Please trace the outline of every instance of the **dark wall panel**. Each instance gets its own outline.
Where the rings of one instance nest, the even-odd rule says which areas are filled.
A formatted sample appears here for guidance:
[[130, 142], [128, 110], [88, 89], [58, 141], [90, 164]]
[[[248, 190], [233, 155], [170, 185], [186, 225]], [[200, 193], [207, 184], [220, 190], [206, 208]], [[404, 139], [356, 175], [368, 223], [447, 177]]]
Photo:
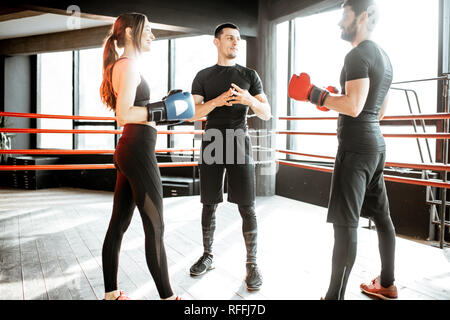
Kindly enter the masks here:
[[[6, 57], [4, 60], [5, 81], [4, 86], [4, 111], [9, 112], [14, 112], [27, 113], [32, 112], [33, 106], [35, 103], [32, 98], [35, 93], [32, 92], [32, 88], [35, 88], [35, 81], [33, 81], [32, 75], [36, 73], [33, 72], [33, 56], [16, 56], [14, 57]], [[12, 140], [12, 149], [26, 149], [31, 147], [34, 145], [30, 141], [35, 138], [31, 135], [22, 133], [17, 133]], [[23, 118], [8, 118], [10, 128], [29, 128], [33, 125], [31, 119]]]
[[450, 74], [450, 0], [440, 0], [440, 21], [442, 22], [440, 26], [440, 50], [439, 48], [440, 62], [441, 66], [439, 68], [439, 72], [442, 74]]
[[301, 1], [295, 0], [260, 0], [266, 2], [269, 10], [269, 16], [270, 20], [286, 20], [301, 16], [305, 16], [325, 11], [330, 9], [339, 8], [344, 1], [342, 0], [305, 0]]
[[319, 172], [284, 165], [280, 165], [277, 172], [276, 181], [276, 194], [278, 195], [324, 207], [328, 207], [328, 201], [330, 189], [331, 177], [331, 173]]
[[[267, 19], [269, 12], [264, 1], [260, 1], [258, 11], [258, 37], [247, 39], [247, 66], [256, 70], [262, 80], [264, 91], [267, 96], [271, 109], [272, 115], [276, 116], [276, 46], [275, 25]], [[273, 158], [275, 152], [259, 151], [254, 152], [254, 160], [262, 162], [255, 167], [256, 181], [256, 194], [259, 196], [271, 196], [275, 194], [275, 176], [276, 166]], [[256, 117], [248, 119], [248, 124], [250, 128], [255, 130], [252, 135], [252, 144], [267, 149], [273, 149], [275, 140], [271, 133], [274, 128], [274, 118], [264, 121]]]
[[5, 56], [1, 55], [0, 56], [0, 111], [4, 111], [4, 100], [5, 96], [4, 92], [5, 86]]

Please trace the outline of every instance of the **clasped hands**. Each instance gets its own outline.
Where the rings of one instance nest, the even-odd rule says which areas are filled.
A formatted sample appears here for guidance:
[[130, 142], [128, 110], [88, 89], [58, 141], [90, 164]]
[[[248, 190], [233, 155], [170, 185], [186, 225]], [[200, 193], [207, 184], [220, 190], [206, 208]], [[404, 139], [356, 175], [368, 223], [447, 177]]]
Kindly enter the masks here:
[[230, 89], [223, 93], [215, 99], [216, 106], [231, 106], [235, 104], [249, 105], [250, 106], [254, 104], [255, 98], [246, 89], [242, 89], [238, 86], [232, 82]]

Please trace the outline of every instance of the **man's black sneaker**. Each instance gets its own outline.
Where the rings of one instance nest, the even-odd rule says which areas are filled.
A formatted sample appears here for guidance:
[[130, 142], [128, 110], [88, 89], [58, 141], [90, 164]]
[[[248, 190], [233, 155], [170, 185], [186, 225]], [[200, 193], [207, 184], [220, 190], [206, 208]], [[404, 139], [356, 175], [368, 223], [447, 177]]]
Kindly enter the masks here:
[[204, 253], [202, 257], [199, 258], [197, 262], [193, 265], [191, 266], [190, 270], [190, 274], [193, 276], [199, 276], [212, 269], [214, 269], [213, 262], [213, 256], [209, 254], [205, 253]]
[[246, 264], [247, 274], [245, 279], [246, 285], [248, 290], [251, 291], [259, 290], [262, 284], [262, 277], [260, 272], [256, 264], [252, 263], [248, 263]]

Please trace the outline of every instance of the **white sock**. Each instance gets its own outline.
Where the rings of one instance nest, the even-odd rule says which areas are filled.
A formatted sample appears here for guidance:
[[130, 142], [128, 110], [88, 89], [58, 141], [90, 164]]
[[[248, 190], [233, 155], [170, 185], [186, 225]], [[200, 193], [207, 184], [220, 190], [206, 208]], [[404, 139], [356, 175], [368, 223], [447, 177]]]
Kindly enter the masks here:
[[113, 291], [105, 293], [104, 299], [107, 300], [113, 300], [117, 299], [120, 295], [120, 290], [116, 290], [114, 291]]
[[170, 297], [162, 299], [161, 297], [161, 300], [176, 300], [177, 296], [178, 295], [173, 294], [175, 295], [173, 295]]

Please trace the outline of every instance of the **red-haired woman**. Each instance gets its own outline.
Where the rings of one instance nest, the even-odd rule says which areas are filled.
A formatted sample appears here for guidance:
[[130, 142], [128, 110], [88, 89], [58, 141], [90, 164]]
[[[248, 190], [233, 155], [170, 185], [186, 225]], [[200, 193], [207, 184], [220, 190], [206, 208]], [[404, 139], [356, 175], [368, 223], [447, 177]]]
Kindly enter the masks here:
[[[166, 118], [169, 110], [169, 99], [149, 105], [150, 93], [149, 86], [138, 70], [136, 61], [141, 53], [150, 51], [151, 43], [155, 38], [146, 16], [138, 13], [127, 13], [119, 16], [115, 22], [112, 31], [105, 44], [103, 59], [103, 80], [100, 90], [102, 101], [115, 112], [118, 125], [124, 127], [122, 135], [115, 150], [114, 161], [117, 171], [117, 175], [112, 216], [104, 242], [102, 252], [102, 257], [105, 291], [105, 299], [129, 299], [117, 286], [117, 276], [120, 248], [123, 236], [131, 221], [134, 210], [137, 205], [142, 219], [145, 235], [145, 244], [146, 260], [161, 299], [180, 299], [172, 291], [169, 279], [166, 253], [163, 238], [164, 228], [162, 183], [155, 153], [155, 147], [157, 135], [156, 125], [158, 121], [171, 120]], [[116, 46], [123, 49], [122, 57], [118, 57]]]

